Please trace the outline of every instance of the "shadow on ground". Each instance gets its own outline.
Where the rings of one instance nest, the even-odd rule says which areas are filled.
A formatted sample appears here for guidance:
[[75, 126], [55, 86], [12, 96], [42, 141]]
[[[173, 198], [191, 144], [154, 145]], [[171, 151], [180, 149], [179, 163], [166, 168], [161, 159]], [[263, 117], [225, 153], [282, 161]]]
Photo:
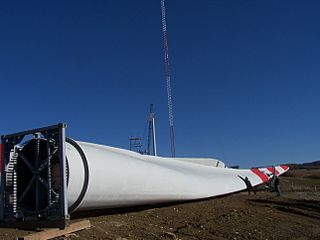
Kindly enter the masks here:
[[284, 199], [281, 198], [277, 199], [250, 199], [248, 200], [250, 203], [259, 205], [268, 206], [276, 209], [283, 212], [295, 214], [303, 216], [310, 217], [317, 219], [320, 219], [320, 203], [319, 201], [311, 200], [300, 200]]

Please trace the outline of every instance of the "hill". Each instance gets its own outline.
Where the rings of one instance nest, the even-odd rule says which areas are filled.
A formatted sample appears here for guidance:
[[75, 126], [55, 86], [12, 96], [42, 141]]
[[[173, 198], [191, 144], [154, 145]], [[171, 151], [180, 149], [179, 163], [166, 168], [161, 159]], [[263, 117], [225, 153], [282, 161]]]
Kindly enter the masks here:
[[316, 161], [312, 162], [299, 164], [295, 164], [291, 163], [292, 164], [285, 164], [289, 166], [291, 170], [302, 169], [320, 169], [320, 161]]

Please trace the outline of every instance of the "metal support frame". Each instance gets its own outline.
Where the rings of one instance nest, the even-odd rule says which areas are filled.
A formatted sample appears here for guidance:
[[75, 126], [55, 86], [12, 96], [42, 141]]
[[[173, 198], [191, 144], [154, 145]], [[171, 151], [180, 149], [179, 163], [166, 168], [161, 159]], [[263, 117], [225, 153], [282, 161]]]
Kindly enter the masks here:
[[[65, 148], [65, 132], [66, 124], [62, 123], [55, 125], [26, 131], [8, 135], [1, 136], [1, 143], [2, 152], [1, 161], [0, 212], [0, 226], [31, 226], [28, 228], [45, 227], [56, 227], [63, 228], [67, 226], [69, 222], [69, 218], [66, 192], [67, 188], [67, 166]], [[58, 189], [53, 189], [53, 165], [52, 160], [58, 168]], [[24, 149], [28, 148], [29, 152]]]
[[139, 153], [141, 154], [145, 153], [141, 150], [142, 144], [142, 138], [140, 137], [135, 137], [131, 136], [129, 139], [129, 147], [130, 151], [134, 151]]

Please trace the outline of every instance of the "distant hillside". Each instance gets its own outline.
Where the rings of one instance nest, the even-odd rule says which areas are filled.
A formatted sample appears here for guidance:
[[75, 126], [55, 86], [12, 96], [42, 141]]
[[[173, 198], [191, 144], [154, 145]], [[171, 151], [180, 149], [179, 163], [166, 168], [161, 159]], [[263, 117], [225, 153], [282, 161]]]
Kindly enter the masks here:
[[320, 169], [320, 161], [314, 161], [314, 162], [299, 164], [285, 164], [289, 166], [291, 170], [300, 169]]

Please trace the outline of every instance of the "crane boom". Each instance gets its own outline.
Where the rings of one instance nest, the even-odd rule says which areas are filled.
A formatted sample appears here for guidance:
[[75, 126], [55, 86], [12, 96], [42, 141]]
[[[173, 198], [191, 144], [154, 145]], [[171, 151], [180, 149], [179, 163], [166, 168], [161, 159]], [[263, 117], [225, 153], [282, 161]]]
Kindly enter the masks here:
[[164, 0], [161, 0], [161, 4], [162, 22], [163, 37], [164, 49], [164, 58], [166, 73], [166, 81], [167, 93], [168, 103], [169, 119], [170, 135], [171, 151], [172, 157], [175, 157], [175, 147], [174, 138], [173, 117], [173, 108], [172, 99], [171, 82], [170, 65], [169, 63], [168, 46], [167, 28], [166, 23], [166, 16], [165, 5]]

